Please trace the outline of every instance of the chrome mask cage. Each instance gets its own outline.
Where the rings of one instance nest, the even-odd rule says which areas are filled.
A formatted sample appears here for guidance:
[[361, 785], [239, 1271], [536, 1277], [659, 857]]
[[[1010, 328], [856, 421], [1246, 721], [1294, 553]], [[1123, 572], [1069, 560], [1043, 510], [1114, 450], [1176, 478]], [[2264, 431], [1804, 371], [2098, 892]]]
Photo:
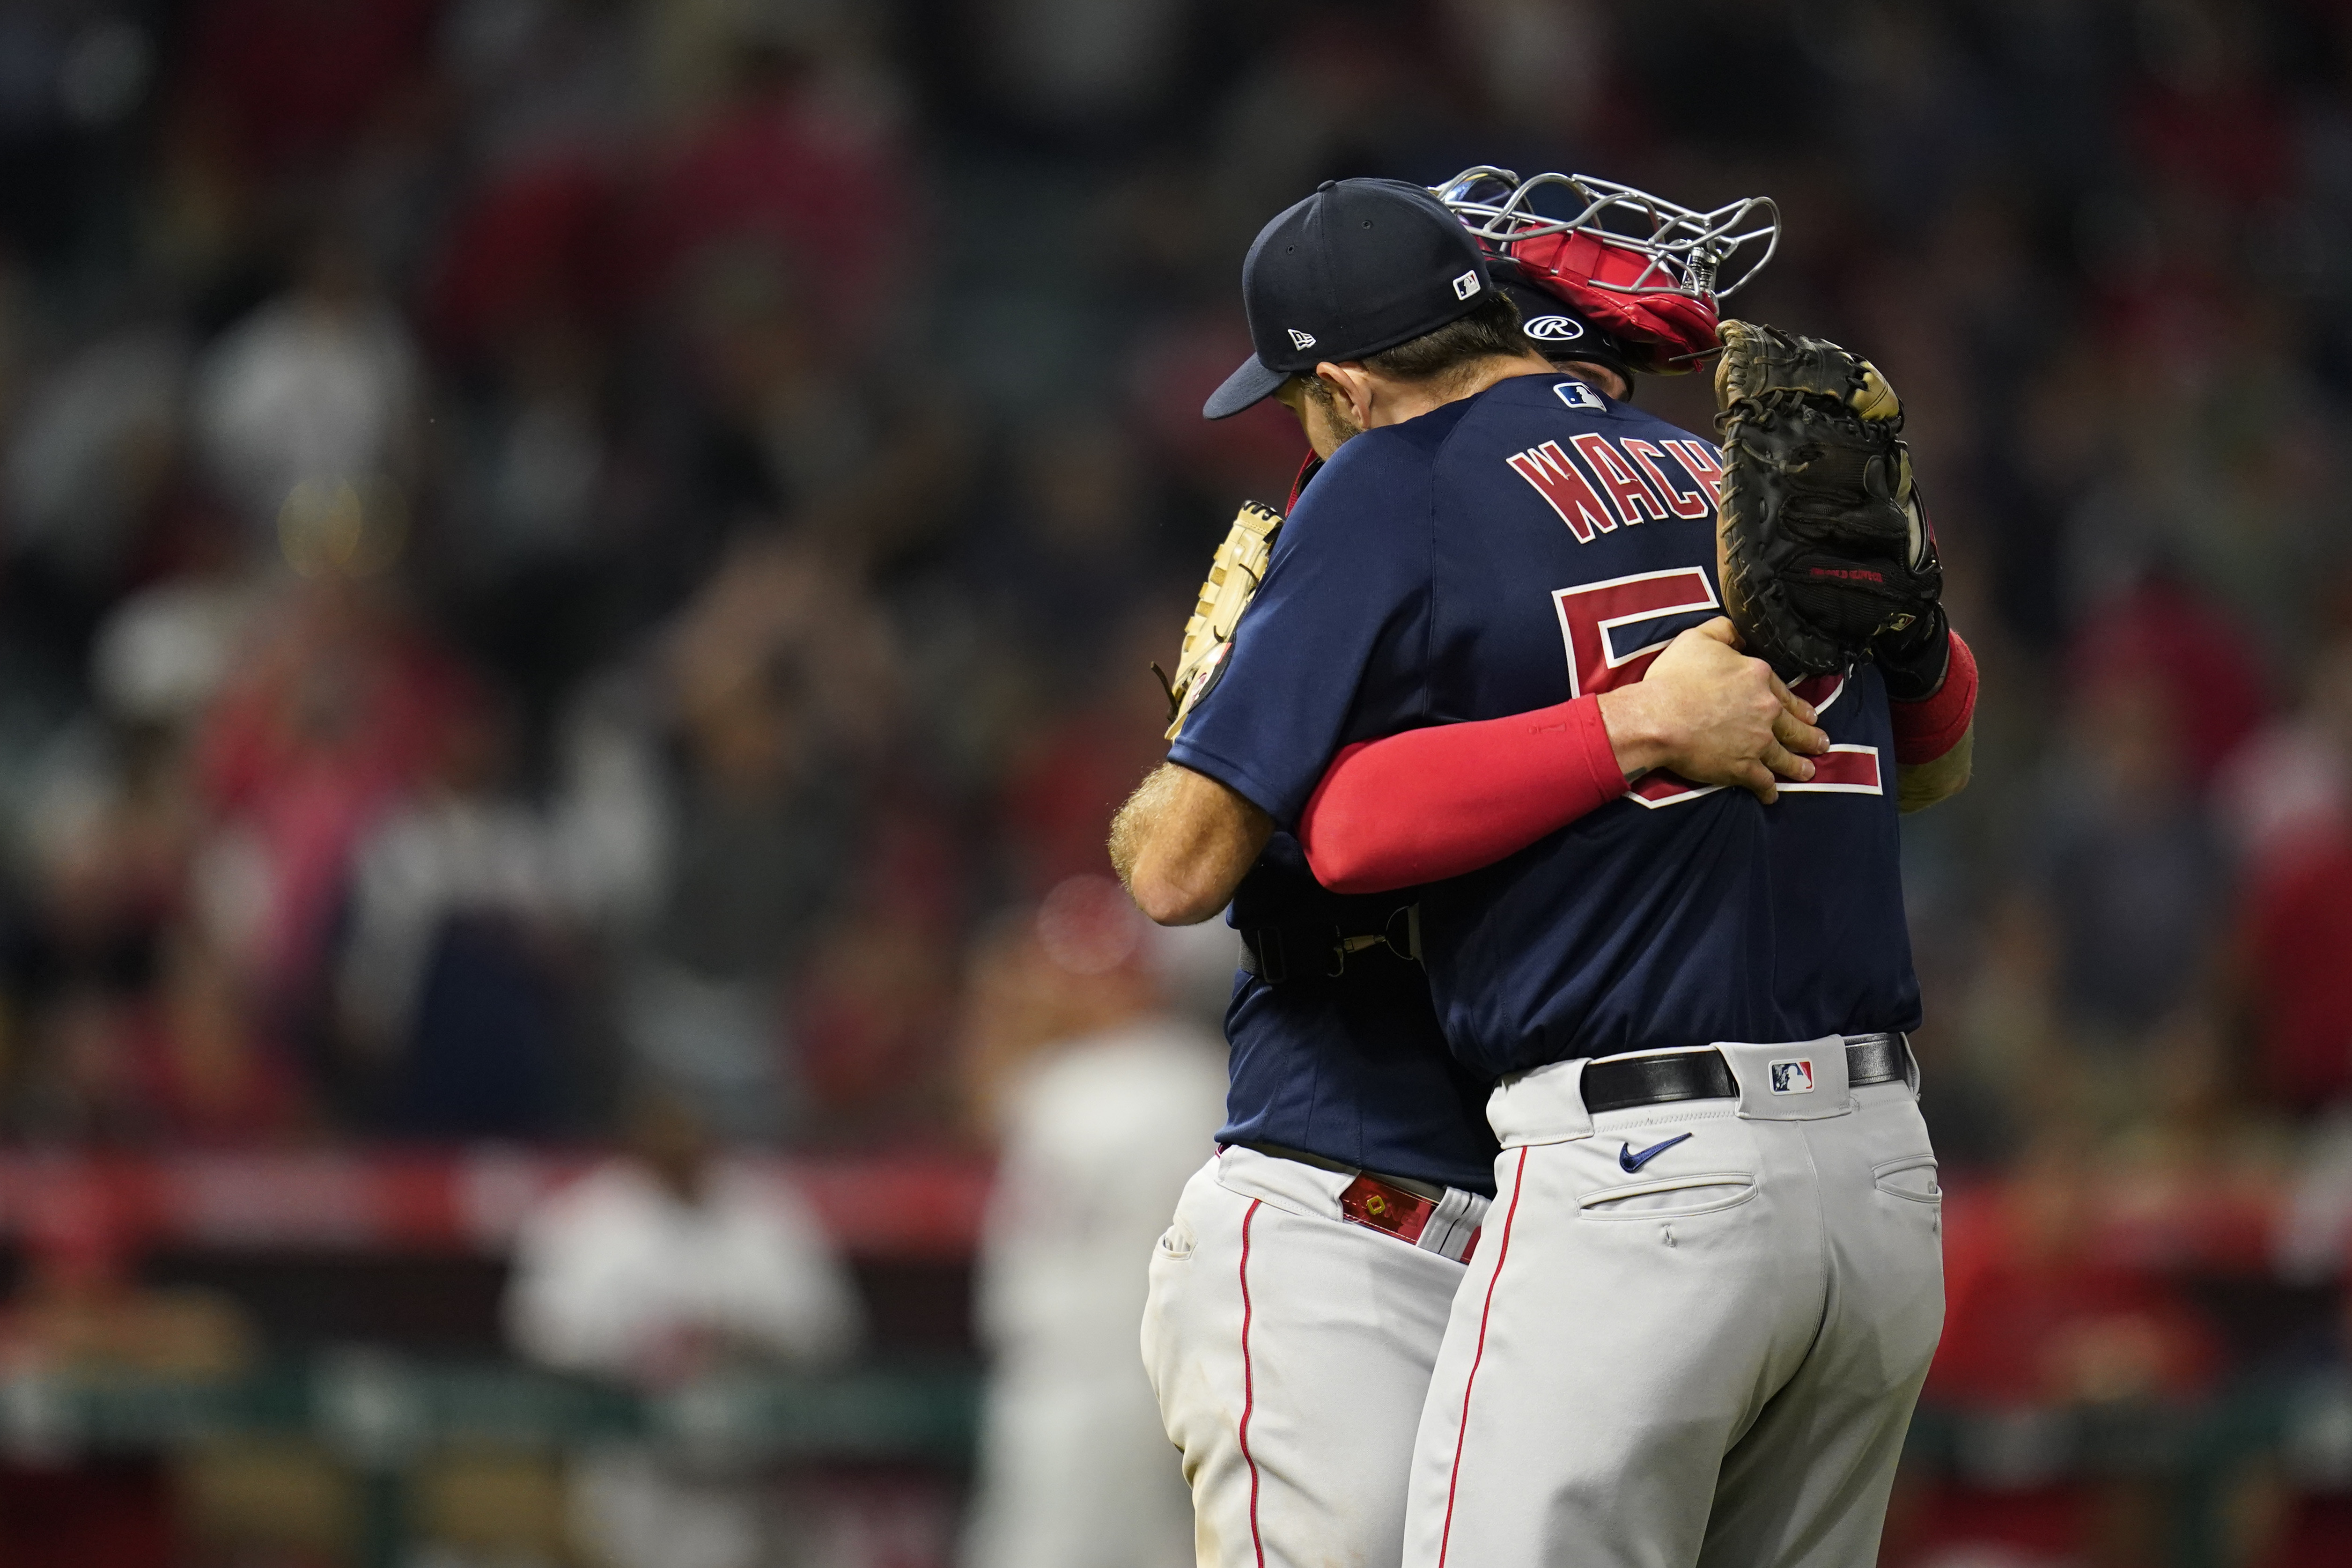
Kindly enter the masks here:
[[[1702, 213], [1623, 184], [1587, 175], [1546, 172], [1522, 180], [1513, 171], [1477, 165], [1431, 191], [1475, 234], [1507, 255], [1515, 241], [1576, 231], [1642, 258], [1642, 267], [1632, 282], [1590, 279], [1595, 287], [1630, 295], [1676, 293], [1709, 299], [1727, 298], [1770, 260], [1776, 250], [1780, 222], [1777, 205], [1769, 197], [1747, 197]], [[1570, 216], [1549, 215], [1536, 209], [1536, 196], [1553, 188], [1563, 193], [1547, 204], [1573, 209]]]

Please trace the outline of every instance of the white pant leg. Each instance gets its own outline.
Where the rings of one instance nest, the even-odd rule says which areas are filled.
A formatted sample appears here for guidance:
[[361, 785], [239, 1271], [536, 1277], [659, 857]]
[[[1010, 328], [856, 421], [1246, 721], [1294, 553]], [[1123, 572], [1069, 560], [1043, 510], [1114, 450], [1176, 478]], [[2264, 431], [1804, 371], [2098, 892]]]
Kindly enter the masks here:
[[1347, 1176], [1234, 1147], [1194, 1175], [1153, 1258], [1142, 1338], [1144, 1360], [1193, 1496], [1196, 1560], [1202, 1568], [1388, 1568], [1398, 1562], [1414, 1431], [1463, 1265], [1338, 1218]]
[[1181, 1568], [1192, 1561], [1191, 1500], [1161, 1434], [1146, 1378], [1130, 1358], [1109, 1365], [1090, 1355], [1065, 1363], [999, 1364], [989, 1384], [973, 1509], [961, 1560], [964, 1568]]
[[[1905, 1085], [1874, 1086], [1849, 1098], [1842, 1058], [1816, 1043], [1820, 1098], [1777, 1104], [1754, 1094], [1585, 1116], [1574, 1089], [1580, 1062], [1546, 1071], [1547, 1084], [1496, 1094], [1499, 1196], [1449, 1323], [1417, 1443], [1403, 1561], [1412, 1568], [1688, 1568], [1692, 1563], [1864, 1568], [1873, 1561], [1893, 1464], [1940, 1325], [1940, 1259], [1930, 1204], [1885, 1190], [1874, 1171], [1927, 1156], [1925, 1132]], [[1745, 1088], [1780, 1047], [1724, 1046]], [[1566, 1095], [1549, 1130], [1526, 1103]]]
[[1801, 1124], [1821, 1176], [1831, 1263], [1828, 1303], [1819, 1341], [1798, 1372], [1725, 1458], [1701, 1563], [1705, 1568], [1874, 1563], [1896, 1464], [1943, 1319], [1939, 1192], [1925, 1124], [1908, 1086], [1898, 1082], [1858, 1088], [1853, 1117]]

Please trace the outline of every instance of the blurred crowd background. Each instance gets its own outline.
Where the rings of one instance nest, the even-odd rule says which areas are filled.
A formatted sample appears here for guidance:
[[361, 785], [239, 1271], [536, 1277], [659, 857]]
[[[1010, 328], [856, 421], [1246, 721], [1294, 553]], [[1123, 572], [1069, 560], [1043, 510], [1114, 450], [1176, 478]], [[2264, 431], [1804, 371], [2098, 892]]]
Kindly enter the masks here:
[[[1024, 1343], [1071, 1343], [1087, 1264], [1010, 1253], [972, 1312], [971, 1226], [907, 1267], [858, 1229], [748, 1197], [741, 1246], [663, 1231], [659, 1205], [723, 1210], [703, 1166], [721, 1152], [872, 1191], [919, 1167], [908, 1204], [976, 1215], [993, 1147], [1015, 1136], [990, 1226], [1148, 1165], [1150, 1103], [1214, 1117], [1197, 1090], [1231, 951], [1130, 930], [1100, 883], [1108, 812], [1160, 753], [1158, 688], [1208, 552], [1240, 499], [1280, 500], [1301, 444], [1278, 408], [1211, 427], [1199, 402], [1245, 351], [1237, 263], [1259, 224], [1325, 177], [1441, 179], [1471, 163], [1595, 172], [1697, 204], [1766, 193], [1785, 214], [1780, 254], [1732, 309], [1858, 346], [1895, 382], [1984, 687], [1974, 787], [1905, 828], [1929, 1116], [1946, 1161], [1952, 1322], [1888, 1539], [1894, 1563], [2352, 1563], [2352, 1397], [2339, 1281], [2352, 1232], [2352, 11], [2329, 0], [1385, 0], [1275, 6], [1214, 0], [7, 0], [0, 5], [0, 1434], [50, 1431], [8, 1392], [62, 1368], [226, 1379], [347, 1339], [421, 1355], [471, 1290], [481, 1344], [643, 1389], [676, 1389], [730, 1348], [807, 1365], [1016, 1367]], [[735, 1518], [750, 1470], [687, 1474], [639, 1441], [581, 1460], [477, 1456], [389, 1535], [289, 1442], [235, 1449], [186, 1431], [96, 1455], [0, 1442], [0, 1556], [14, 1563], [551, 1563], [592, 1560], [542, 1502], [556, 1473], [680, 1563], [677, 1519]], [[353, 1256], [309, 1260], [298, 1291], [247, 1239], [242, 1266], [162, 1265], [77, 1172], [249, 1170], [257, 1204], [300, 1208], [312, 1174], [488, 1148], [574, 1163], [625, 1144], [637, 1155], [517, 1224], [530, 1265], [501, 1320], [505, 1242], [462, 1284]], [[958, 1456], [838, 1458], [816, 1442], [792, 1494], [694, 1562], [950, 1562], [971, 1469]], [[565, 1289], [629, 1315], [572, 1247], [682, 1280], [707, 1242], [717, 1283], [630, 1329], [566, 1317]], [[365, 1333], [286, 1304], [334, 1269], [372, 1281]], [[1636, 400], [1705, 432], [1704, 377], [1647, 382]], [[1148, 1248], [1175, 1183], [1117, 1196]], [[1209, 1124], [1184, 1123], [1172, 1169], [1205, 1154]], [[1049, 1083], [1065, 1040], [1102, 1048]], [[1126, 1132], [1055, 1149], [1069, 1122]], [[738, 1283], [799, 1280], [746, 1306]]]

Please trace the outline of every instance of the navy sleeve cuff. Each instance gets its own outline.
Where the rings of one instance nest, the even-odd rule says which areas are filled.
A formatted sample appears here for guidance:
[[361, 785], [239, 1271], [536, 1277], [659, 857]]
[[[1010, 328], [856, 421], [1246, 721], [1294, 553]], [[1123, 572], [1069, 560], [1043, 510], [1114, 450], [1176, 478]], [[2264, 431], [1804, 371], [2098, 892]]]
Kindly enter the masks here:
[[1291, 831], [1299, 807], [1293, 805], [1286, 809], [1282, 792], [1238, 764], [1181, 737], [1169, 750], [1167, 760], [1221, 782], [1266, 812], [1284, 831]]

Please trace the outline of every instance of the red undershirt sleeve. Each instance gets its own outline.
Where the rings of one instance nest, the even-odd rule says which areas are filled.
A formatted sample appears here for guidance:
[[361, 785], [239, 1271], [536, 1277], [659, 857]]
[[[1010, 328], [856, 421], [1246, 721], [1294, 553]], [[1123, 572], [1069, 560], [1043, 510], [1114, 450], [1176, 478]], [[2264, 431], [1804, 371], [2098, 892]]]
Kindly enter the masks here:
[[[1627, 792], [1594, 696], [1503, 718], [1437, 726], [1349, 746], [1339, 753], [1307, 801], [1297, 829], [1301, 844], [1318, 881], [1337, 893], [1367, 894], [1440, 880], [1489, 865]], [[1975, 659], [1964, 641], [1954, 632], [1947, 677], [1936, 694], [1916, 703], [1891, 703], [1897, 762], [1908, 766], [1932, 761], [1948, 752], [1972, 724], [1979, 679]]]
[[1950, 654], [1945, 680], [1936, 693], [1916, 702], [1890, 702], [1896, 759], [1900, 765], [1915, 766], [1933, 761], [1948, 753], [1963, 737], [1973, 720], [1979, 681], [1976, 662], [1965, 643], [1956, 632], [1950, 633]]
[[1302, 812], [1297, 835], [1318, 881], [1342, 894], [1374, 893], [1455, 876], [1492, 863], [1627, 792], [1595, 696], [1502, 718], [1437, 726], [1347, 747], [1339, 754]]

